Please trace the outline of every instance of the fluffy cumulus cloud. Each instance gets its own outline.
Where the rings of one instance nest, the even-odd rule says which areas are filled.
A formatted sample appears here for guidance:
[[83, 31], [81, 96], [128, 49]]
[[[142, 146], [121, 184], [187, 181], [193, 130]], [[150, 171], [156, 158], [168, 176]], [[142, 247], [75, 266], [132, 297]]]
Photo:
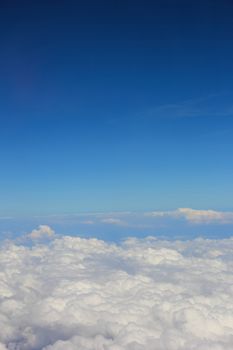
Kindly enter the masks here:
[[233, 212], [224, 212], [212, 210], [199, 210], [188, 208], [179, 208], [173, 211], [156, 211], [144, 214], [146, 215], [144, 216], [155, 217], [165, 217], [180, 218], [184, 218], [188, 221], [192, 223], [201, 224], [217, 223], [222, 224], [226, 224], [233, 223]]
[[27, 238], [29, 238], [33, 240], [37, 240], [47, 238], [52, 238], [54, 236], [55, 232], [47, 225], [39, 225], [39, 227], [38, 228], [33, 230], [32, 232], [27, 235]]
[[0, 350], [77, 350], [191, 350], [233, 350], [233, 239], [211, 240], [197, 239], [190, 241], [164, 241], [153, 238], [139, 239], [131, 238], [118, 245], [105, 242], [100, 240], [66, 236], [60, 237], [54, 236], [53, 240], [47, 244], [20, 245], [8, 241], [2, 245], [0, 253]]

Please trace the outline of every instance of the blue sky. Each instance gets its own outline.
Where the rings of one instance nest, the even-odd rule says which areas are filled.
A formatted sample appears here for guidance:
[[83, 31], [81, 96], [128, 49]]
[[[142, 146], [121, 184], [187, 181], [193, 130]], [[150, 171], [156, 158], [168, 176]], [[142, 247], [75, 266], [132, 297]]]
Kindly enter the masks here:
[[71, 214], [79, 212], [91, 212], [173, 210], [180, 208], [213, 209], [219, 211], [232, 211], [233, 179], [233, 64], [233, 24], [232, 20], [233, 8], [231, 1], [159, 1], [92, 1], [82, 2], [69, 1], [48, 1], [1, 1], [0, 22], [1, 39], [0, 84], [0, 157], [1, 161], [0, 204], [1, 216], [22, 217]]

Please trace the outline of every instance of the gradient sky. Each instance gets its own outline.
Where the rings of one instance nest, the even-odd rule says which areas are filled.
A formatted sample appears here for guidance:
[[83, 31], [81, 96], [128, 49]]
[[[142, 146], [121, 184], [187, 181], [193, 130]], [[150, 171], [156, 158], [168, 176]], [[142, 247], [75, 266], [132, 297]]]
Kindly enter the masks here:
[[1, 1], [0, 12], [1, 53], [0, 60], [0, 157], [1, 161], [0, 184], [0, 216], [42, 215], [83, 211], [154, 210], [169, 210], [181, 207], [222, 210], [233, 210], [233, 44], [233, 4], [231, 0], [205, 1], [75, 1]]

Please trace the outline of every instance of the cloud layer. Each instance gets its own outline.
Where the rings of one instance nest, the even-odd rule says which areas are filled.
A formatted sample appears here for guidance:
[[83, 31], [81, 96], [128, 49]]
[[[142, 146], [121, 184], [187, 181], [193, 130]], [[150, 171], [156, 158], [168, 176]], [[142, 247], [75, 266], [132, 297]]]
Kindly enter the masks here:
[[77, 237], [64, 236], [59, 238], [54, 235], [54, 240], [47, 245], [37, 243], [30, 247], [8, 242], [1, 248], [0, 255], [0, 350], [65, 350], [124, 350], [233, 350], [233, 278], [232, 274], [233, 264], [233, 239], [211, 240], [197, 239], [190, 241], [163, 241], [152, 238], [139, 240], [131, 238], [118, 245], [108, 243], [95, 239], [84, 239]]
[[[211, 209], [176, 208], [178, 209], [163, 211], [133, 212], [114, 212], [92, 213], [80, 213], [71, 215], [59, 216], [54, 215], [46, 218], [63, 219], [72, 220], [76, 219], [80, 223], [84, 225], [98, 225], [105, 224], [117, 226], [126, 227], [136, 228], [141, 226], [146, 228], [149, 225], [153, 226], [159, 219], [166, 219], [170, 218], [174, 220], [181, 221], [184, 219], [188, 222], [194, 224], [233, 224], [233, 211], [219, 211]], [[147, 219], [153, 219], [153, 222], [150, 220]]]
[[233, 212], [224, 212], [212, 210], [199, 210], [188, 208], [179, 208], [173, 211], [157, 211], [146, 213], [145, 216], [158, 217], [169, 217], [177, 219], [182, 218], [183, 218], [192, 223], [199, 224], [212, 224], [210, 223], [228, 224], [233, 223]]

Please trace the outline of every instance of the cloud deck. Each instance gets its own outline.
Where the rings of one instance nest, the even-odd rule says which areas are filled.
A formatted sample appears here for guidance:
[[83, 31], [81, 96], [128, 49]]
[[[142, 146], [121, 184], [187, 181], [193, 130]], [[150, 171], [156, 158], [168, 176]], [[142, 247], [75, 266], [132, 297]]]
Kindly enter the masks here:
[[149, 238], [140, 240], [131, 238], [119, 245], [107, 243], [96, 239], [82, 239], [77, 237], [63, 236], [47, 244], [36, 243], [30, 247], [9, 242], [2, 247], [0, 254], [0, 349], [21, 350], [72, 350], [76, 349], [89, 350], [188, 350], [229, 350], [233, 348], [233, 278], [232, 274], [233, 262], [233, 239], [211, 240], [197, 239], [190, 241], [165, 241]]

